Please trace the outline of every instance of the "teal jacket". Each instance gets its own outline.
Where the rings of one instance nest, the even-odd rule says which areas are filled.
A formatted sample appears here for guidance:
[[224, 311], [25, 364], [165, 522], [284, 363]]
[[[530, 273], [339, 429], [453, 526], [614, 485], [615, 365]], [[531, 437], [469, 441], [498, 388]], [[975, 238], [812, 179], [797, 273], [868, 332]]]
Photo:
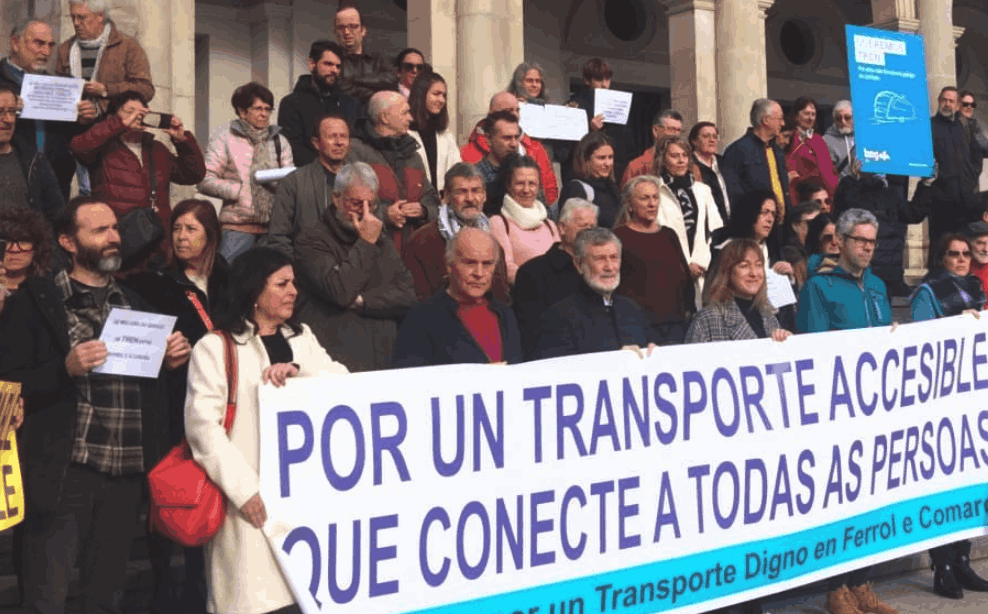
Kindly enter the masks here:
[[857, 279], [840, 267], [824, 262], [804, 285], [800, 293], [797, 327], [800, 332], [819, 332], [833, 330], [844, 330], [889, 325], [891, 321], [891, 309], [884, 282], [866, 269], [861, 279]]

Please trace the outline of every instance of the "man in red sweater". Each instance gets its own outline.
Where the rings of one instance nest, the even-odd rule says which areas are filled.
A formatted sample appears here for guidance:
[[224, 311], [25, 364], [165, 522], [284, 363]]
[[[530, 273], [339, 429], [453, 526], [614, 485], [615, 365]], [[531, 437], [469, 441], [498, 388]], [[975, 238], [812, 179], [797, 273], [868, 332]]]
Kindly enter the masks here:
[[[518, 150], [520, 154], [533, 158], [539, 166], [544, 197], [539, 198], [547, 208], [557, 201], [559, 194], [559, 190], [552, 164], [543, 146], [537, 141], [526, 135], [522, 134]], [[483, 120], [475, 126], [469, 137], [468, 143], [461, 148], [461, 157], [464, 162], [475, 164], [488, 155], [490, 151], [490, 145], [482, 127]], [[509, 111], [520, 119], [520, 105], [517, 97], [508, 92], [504, 91], [493, 95], [489, 105], [489, 113], [500, 111]]]
[[988, 294], [988, 222], [983, 221], [971, 222], [967, 227], [967, 234], [971, 240], [973, 249], [972, 252], [971, 273], [977, 275], [981, 281], [983, 286]]

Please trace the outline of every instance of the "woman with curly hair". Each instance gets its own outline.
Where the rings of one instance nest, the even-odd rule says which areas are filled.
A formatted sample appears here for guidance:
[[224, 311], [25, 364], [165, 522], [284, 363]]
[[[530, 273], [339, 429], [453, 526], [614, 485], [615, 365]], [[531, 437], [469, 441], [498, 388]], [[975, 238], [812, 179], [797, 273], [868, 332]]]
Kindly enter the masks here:
[[53, 243], [47, 223], [41, 214], [29, 209], [19, 208], [0, 212], [0, 244], [3, 250], [0, 254], [0, 311], [7, 296], [15, 292], [28, 277], [47, 275], [50, 271], [53, 248]]
[[507, 88], [508, 92], [514, 95], [521, 101], [544, 105], [550, 102], [546, 87], [546, 73], [539, 64], [532, 62], [525, 62], [518, 65], [514, 71], [512, 79]]

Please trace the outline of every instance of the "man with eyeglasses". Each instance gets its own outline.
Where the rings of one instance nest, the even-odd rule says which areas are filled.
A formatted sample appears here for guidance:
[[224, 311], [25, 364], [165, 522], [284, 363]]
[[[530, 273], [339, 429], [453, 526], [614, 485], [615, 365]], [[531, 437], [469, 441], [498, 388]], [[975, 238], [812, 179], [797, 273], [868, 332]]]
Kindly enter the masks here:
[[355, 3], [345, 0], [339, 4], [334, 20], [334, 36], [344, 50], [343, 65], [343, 89], [365, 106], [375, 92], [386, 90], [398, 91], [398, 78], [379, 54], [369, 54], [364, 52], [364, 39], [368, 31], [362, 20], [362, 16]]
[[360, 103], [344, 91], [342, 87], [344, 50], [339, 44], [322, 38], [311, 43], [307, 64], [311, 74], [300, 76], [292, 93], [282, 98], [278, 111], [278, 124], [282, 129], [282, 133], [291, 144], [293, 160], [296, 166], [301, 167], [312, 163], [319, 156], [313, 141], [317, 136], [313, 130], [317, 118], [329, 113], [340, 114], [352, 128], [356, 120]]
[[[77, 122], [59, 122], [34, 119], [26, 119], [18, 122], [17, 133], [31, 141], [39, 151], [44, 152], [55, 172], [63, 197], [68, 198], [72, 178], [76, 169], [76, 162], [69, 150], [68, 141], [86, 125], [91, 124], [96, 117], [97, 111], [92, 101], [82, 100], [77, 104], [78, 113]], [[47, 65], [55, 47], [52, 29], [48, 24], [35, 18], [17, 24], [12, 31], [10, 38], [10, 55], [0, 61], [0, 83], [11, 85], [19, 95], [26, 74], [48, 75]]]
[[936, 172], [932, 180], [925, 180], [916, 191], [927, 191], [930, 183], [935, 194], [936, 205], [931, 212], [929, 222], [929, 239], [931, 251], [941, 236], [949, 232], [958, 232], [968, 223], [977, 218], [975, 194], [978, 190], [980, 168], [985, 153], [971, 134], [969, 127], [958, 118], [959, 94], [954, 86], [943, 87], [939, 95], [937, 112], [931, 119], [934, 157], [936, 162]]
[[[797, 327], [800, 332], [818, 332], [884, 326], [891, 323], [891, 310], [885, 283], [871, 272], [870, 265], [874, 255], [878, 236], [879, 224], [873, 213], [854, 207], [844, 212], [837, 221], [836, 228], [840, 254], [836, 264], [826, 259], [800, 291]], [[859, 585], [851, 579], [849, 588], [853, 589]]]
[[65, 203], [53, 170], [44, 155], [39, 154], [35, 144], [23, 134], [17, 134], [16, 128], [19, 121], [17, 117], [19, 99], [12, 85], [0, 83], [0, 210], [26, 208], [41, 212], [51, 225], [64, 207]]
[[663, 136], [679, 136], [682, 132], [682, 115], [674, 109], [665, 109], [655, 114], [651, 131], [653, 138], [653, 143], [643, 154], [630, 162], [626, 168], [621, 178], [622, 187], [634, 177], [651, 173], [654, 160], [654, 146]]
[[385, 230], [385, 208], [378, 200], [379, 181], [374, 169], [362, 162], [343, 165], [336, 176], [330, 205], [322, 214], [321, 223], [304, 231], [295, 244], [297, 280], [300, 296], [298, 314], [300, 321], [310, 326], [324, 349], [353, 372], [378, 370], [388, 368], [397, 335], [398, 322], [416, 302], [413, 278]]
[[791, 205], [789, 197], [789, 179], [786, 170], [785, 157], [781, 147], [774, 142], [784, 123], [783, 110], [777, 102], [767, 99], [756, 99], [750, 111], [750, 127], [746, 134], [730, 145], [725, 151], [721, 169], [728, 191], [729, 202], [739, 203], [744, 195], [759, 190], [771, 191], [776, 197], [777, 202], [783, 205], [778, 217], [785, 220], [785, 213]]
[[833, 111], [833, 124], [825, 131], [823, 138], [829, 151], [835, 170], [840, 178], [850, 175], [852, 164], [856, 160], [853, 111], [850, 100], [840, 100], [835, 105]]

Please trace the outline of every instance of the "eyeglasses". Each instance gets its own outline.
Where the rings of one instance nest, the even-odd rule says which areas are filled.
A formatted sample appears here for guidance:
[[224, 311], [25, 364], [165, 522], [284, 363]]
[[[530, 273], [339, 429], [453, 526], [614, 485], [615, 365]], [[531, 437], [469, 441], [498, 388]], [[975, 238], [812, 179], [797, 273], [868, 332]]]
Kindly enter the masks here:
[[362, 199], [350, 198], [343, 198], [342, 200], [344, 207], [348, 210], [362, 210], [365, 204], [369, 207], [371, 206], [371, 201]]
[[830, 198], [818, 198], [813, 201], [822, 206], [826, 205], [828, 206], [832, 205], [832, 199]]
[[971, 101], [973, 102], [961, 102], [961, 106], [964, 108], [976, 108], [977, 105], [976, 102]]
[[17, 253], [26, 253], [35, 251], [33, 242], [25, 240], [21, 240], [19, 241], [10, 241], [6, 242], [6, 253], [14, 254]]
[[19, 114], [19, 110], [15, 108], [8, 108], [4, 109], [0, 109], [0, 117], [10, 117], [16, 119]]
[[420, 64], [407, 62], [403, 62], [401, 66], [402, 70], [406, 72], [417, 72], [423, 70], [425, 64]]
[[248, 111], [252, 111], [260, 113], [270, 113], [274, 111], [274, 107], [268, 106], [252, 106], [248, 108]]
[[838, 115], [836, 119], [838, 120], [845, 121], [850, 121], [853, 119], [853, 115], [849, 114], [845, 115]]
[[965, 251], [949, 250], [947, 252], [947, 256], [953, 258], [958, 258], [971, 259], [971, 252], [966, 250]]
[[863, 237], [849, 236], [846, 238], [855, 241], [858, 245], [874, 247], [878, 241], [875, 239], [871, 239]]
[[359, 24], [338, 24], [335, 26], [335, 30], [346, 32], [345, 31], [355, 32], [359, 30], [362, 26]]

